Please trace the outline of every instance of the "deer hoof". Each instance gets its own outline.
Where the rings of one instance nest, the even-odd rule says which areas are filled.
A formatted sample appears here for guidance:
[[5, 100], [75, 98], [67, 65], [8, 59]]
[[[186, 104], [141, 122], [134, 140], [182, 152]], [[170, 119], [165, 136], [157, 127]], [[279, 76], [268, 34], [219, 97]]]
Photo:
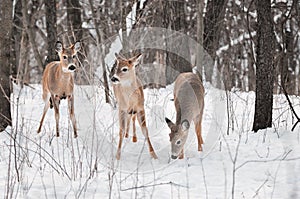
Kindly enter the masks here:
[[133, 136], [132, 140], [133, 142], [137, 142], [137, 137], [135, 136]]
[[118, 160], [120, 160], [120, 154], [117, 153], [116, 158]]
[[150, 153], [152, 158], [154, 159], [158, 159], [158, 158], [154, 151], [151, 151]]

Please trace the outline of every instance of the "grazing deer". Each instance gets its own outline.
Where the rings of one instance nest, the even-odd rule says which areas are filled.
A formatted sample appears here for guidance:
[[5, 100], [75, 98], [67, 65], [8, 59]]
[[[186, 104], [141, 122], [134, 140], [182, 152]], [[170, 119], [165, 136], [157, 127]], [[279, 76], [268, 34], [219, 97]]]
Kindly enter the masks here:
[[59, 108], [60, 100], [64, 99], [68, 99], [68, 107], [71, 121], [72, 121], [74, 133], [74, 137], [77, 138], [77, 130], [75, 117], [74, 112], [74, 97], [73, 93], [74, 85], [74, 71], [76, 70], [77, 54], [81, 47], [81, 43], [79, 41], [72, 45], [68, 48], [64, 48], [62, 43], [58, 41], [56, 44], [56, 50], [58, 53], [60, 61], [54, 61], [48, 64], [45, 69], [43, 75], [42, 81], [43, 91], [43, 99], [45, 104], [42, 117], [40, 123], [40, 125], [37, 132], [40, 133], [43, 122], [46, 114], [49, 108], [54, 108], [55, 112], [56, 126], [56, 136], [59, 137]]
[[119, 141], [116, 158], [119, 160], [120, 159], [123, 136], [128, 137], [128, 133], [131, 119], [133, 122], [133, 141], [136, 142], [135, 125], [135, 119], [137, 118], [142, 130], [143, 134], [147, 140], [148, 145], [151, 156], [155, 159], [158, 159], [151, 144], [146, 123], [145, 113], [144, 106], [144, 97], [143, 88], [140, 80], [136, 75], [135, 68], [138, 64], [141, 57], [141, 53], [129, 59], [122, 57], [115, 53], [116, 59], [116, 65], [112, 68], [110, 76], [113, 86], [114, 93], [118, 104], [119, 114], [119, 127], [120, 125], [119, 134]]
[[193, 121], [195, 125], [195, 129], [197, 137], [198, 143], [198, 151], [202, 151], [202, 147], [203, 141], [201, 133], [201, 128], [202, 118], [204, 106], [204, 88], [201, 80], [199, 76], [193, 73], [189, 72], [187, 73], [181, 73], [177, 78], [175, 82], [174, 89], [174, 100], [176, 111], [176, 122], [175, 124], [166, 117], [165, 120], [171, 130], [170, 136], [171, 148], [171, 158], [176, 159], [179, 155], [179, 159], [182, 159], [184, 156], [184, 145], [187, 139], [189, 129], [191, 121]]

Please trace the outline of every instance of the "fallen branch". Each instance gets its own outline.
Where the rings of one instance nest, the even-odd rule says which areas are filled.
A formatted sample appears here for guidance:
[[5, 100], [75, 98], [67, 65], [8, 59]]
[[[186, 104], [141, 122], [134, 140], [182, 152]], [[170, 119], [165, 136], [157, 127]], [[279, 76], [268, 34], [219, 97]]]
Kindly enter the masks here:
[[171, 182], [157, 183], [159, 184], [146, 185], [131, 187], [132, 188], [121, 189], [121, 191], [126, 191], [135, 189], [146, 188], [158, 186], [165, 185], [174, 185], [180, 187], [189, 188], [186, 186], [182, 185], [175, 183], [174, 183], [170, 181]]

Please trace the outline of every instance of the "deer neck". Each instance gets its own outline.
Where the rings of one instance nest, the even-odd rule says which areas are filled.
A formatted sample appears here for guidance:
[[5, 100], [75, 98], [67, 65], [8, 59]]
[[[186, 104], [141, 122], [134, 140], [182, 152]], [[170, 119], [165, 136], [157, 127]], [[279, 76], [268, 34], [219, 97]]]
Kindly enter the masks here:
[[133, 78], [126, 80], [122, 83], [122, 87], [129, 89], [133, 89], [134, 90], [140, 87], [139, 82], [139, 81], [136, 76], [135, 74], [133, 77]]
[[59, 77], [57, 78], [61, 80], [59, 81], [68, 81], [72, 80], [73, 76], [73, 73], [67, 73], [63, 72], [62, 68], [61, 67], [61, 63], [59, 63], [59, 67], [57, 67], [56, 72], [56, 77]]

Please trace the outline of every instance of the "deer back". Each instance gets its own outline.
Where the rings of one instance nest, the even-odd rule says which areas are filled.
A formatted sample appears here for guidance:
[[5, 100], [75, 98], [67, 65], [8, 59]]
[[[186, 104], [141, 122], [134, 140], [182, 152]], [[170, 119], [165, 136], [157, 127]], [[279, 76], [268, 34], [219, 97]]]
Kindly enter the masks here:
[[203, 111], [204, 103], [204, 88], [201, 80], [199, 76], [193, 73], [181, 73], [177, 78], [175, 82], [174, 89], [174, 100], [176, 111], [176, 122], [174, 123], [166, 117], [165, 119], [171, 131], [170, 135], [172, 158], [177, 158], [178, 154], [183, 153], [183, 148], [188, 136], [188, 131], [190, 127], [190, 123], [197, 118], [201, 120]]
[[204, 88], [199, 76], [193, 73], [181, 73], [177, 78], [175, 82], [174, 89], [174, 101], [177, 114], [176, 117], [176, 124], [181, 124], [183, 120], [185, 120], [189, 121], [189, 122], [200, 114], [202, 109], [203, 109], [204, 103]]

